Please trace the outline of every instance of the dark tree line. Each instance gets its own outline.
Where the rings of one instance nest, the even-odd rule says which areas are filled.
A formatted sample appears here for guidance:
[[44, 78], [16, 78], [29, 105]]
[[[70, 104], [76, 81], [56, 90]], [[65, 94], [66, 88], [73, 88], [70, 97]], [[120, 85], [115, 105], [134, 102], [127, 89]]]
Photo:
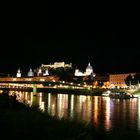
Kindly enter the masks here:
[[50, 75], [54, 75], [59, 76], [60, 80], [69, 81], [69, 82], [72, 81], [72, 77], [74, 74], [74, 69], [70, 68], [57, 68], [55, 69], [51, 68], [50, 70], [49, 68], [49, 73]]
[[75, 69], [71, 68], [64, 68], [60, 67], [62, 68], [55, 68], [57, 69], [51, 68], [49, 70], [49, 74], [51, 75], [55, 75], [59, 77], [62, 82], [63, 80], [69, 82], [77, 83], [78, 85], [78, 83], [83, 84], [85, 82], [88, 84], [92, 84], [93, 82], [93, 75], [91, 75], [83, 77], [79, 76], [80, 77], [75, 77], [74, 75]]

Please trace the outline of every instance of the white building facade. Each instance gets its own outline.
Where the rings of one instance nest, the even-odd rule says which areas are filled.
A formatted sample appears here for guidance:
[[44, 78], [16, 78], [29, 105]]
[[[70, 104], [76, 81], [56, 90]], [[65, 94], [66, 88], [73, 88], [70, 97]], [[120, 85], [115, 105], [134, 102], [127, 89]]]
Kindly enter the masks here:
[[90, 66], [90, 62], [86, 68], [85, 72], [81, 72], [79, 69], [76, 69], [74, 75], [77, 76], [88, 76], [92, 74], [93, 74], [94, 77], [96, 75], [93, 73], [93, 69], [91, 65]]
[[17, 78], [21, 77], [21, 72], [19, 68], [16, 75]]

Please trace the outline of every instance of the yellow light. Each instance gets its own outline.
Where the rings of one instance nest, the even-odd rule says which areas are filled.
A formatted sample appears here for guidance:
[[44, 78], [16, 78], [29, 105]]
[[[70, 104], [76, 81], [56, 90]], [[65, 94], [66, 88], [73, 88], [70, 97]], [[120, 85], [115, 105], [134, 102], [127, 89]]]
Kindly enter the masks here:
[[40, 79], [40, 81], [45, 81], [45, 79]]
[[73, 82], [69, 83], [72, 85], [73, 85]]
[[13, 78], [13, 81], [16, 81], [16, 78]]
[[110, 119], [110, 98], [106, 98], [106, 106], [105, 115], [105, 119], [106, 129], [109, 130], [111, 126]]

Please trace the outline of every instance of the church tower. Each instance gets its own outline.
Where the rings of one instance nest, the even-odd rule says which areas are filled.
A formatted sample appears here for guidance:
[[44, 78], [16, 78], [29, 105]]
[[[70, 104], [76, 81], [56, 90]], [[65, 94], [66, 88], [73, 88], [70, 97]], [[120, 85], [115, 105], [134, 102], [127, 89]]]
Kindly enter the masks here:
[[42, 72], [41, 68], [39, 68], [37, 74], [37, 76], [42, 76]]
[[20, 69], [18, 69], [16, 77], [19, 78], [17, 77], [21, 77], [21, 73]]
[[43, 74], [43, 76], [45, 76], [49, 75], [48, 69], [47, 68]]
[[34, 74], [31, 68], [30, 69], [28, 73], [28, 77], [33, 77], [34, 75]]

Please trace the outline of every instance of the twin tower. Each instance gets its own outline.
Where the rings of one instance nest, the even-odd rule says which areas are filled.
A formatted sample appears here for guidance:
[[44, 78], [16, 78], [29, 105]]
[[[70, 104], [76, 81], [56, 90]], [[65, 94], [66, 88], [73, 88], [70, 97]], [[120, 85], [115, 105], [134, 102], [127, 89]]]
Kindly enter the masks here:
[[[43, 69], [39, 68], [36, 75], [39, 76], [45, 76], [49, 75], [47, 68], [43, 73], [42, 70]], [[31, 67], [29, 71], [27, 74], [28, 77], [32, 77], [36, 74], [32, 71]], [[16, 77], [21, 77], [22, 75], [20, 69], [18, 69], [18, 73], [17, 71]]]

